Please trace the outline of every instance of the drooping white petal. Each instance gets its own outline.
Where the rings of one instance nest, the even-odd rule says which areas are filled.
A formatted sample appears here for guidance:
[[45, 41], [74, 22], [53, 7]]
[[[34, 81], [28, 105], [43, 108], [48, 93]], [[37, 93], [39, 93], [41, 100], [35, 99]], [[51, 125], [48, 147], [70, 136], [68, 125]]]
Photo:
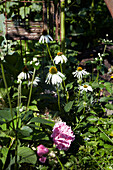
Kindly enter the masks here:
[[53, 38], [49, 35], [47, 35], [50, 40], [53, 41]]

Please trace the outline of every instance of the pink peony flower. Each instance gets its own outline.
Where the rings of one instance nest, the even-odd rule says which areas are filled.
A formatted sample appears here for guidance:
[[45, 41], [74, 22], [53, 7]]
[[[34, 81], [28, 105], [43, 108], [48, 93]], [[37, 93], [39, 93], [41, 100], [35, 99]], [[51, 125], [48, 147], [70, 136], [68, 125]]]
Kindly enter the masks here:
[[41, 157], [45, 154], [47, 154], [49, 151], [50, 150], [43, 145], [40, 145], [36, 148], [38, 149], [37, 152], [38, 156]]
[[46, 159], [46, 157], [42, 157], [40, 159], [39, 157], [39, 161], [42, 163], [45, 163]]
[[75, 135], [73, 135], [73, 130], [72, 132], [71, 127], [67, 126], [65, 122], [59, 122], [55, 124], [52, 131], [53, 131], [52, 135], [50, 136], [52, 137], [54, 142], [56, 146], [59, 150], [68, 150], [70, 146], [72, 141], [74, 141], [75, 137]]

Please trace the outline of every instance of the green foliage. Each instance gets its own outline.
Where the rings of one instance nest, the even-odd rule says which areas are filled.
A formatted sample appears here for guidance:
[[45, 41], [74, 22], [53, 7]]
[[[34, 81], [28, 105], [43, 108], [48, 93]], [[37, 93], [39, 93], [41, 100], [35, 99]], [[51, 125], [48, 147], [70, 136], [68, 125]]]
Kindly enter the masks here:
[[[102, 79], [102, 76], [107, 73], [104, 63], [105, 57], [110, 55], [106, 52], [106, 45], [113, 45], [110, 41], [103, 40], [105, 35], [109, 30], [111, 39], [113, 38], [112, 29], [112, 20], [109, 15], [106, 7], [102, 0], [100, 1], [96, 1], [68, 0], [65, 7], [66, 15], [66, 49], [65, 54], [68, 61], [59, 65], [55, 65], [58, 71], [65, 75], [65, 77], [62, 81], [62, 83], [57, 86], [45, 83], [49, 69], [54, 64], [51, 58], [56, 56], [61, 49], [60, 43], [53, 42], [46, 46], [46, 44], [39, 44], [38, 41], [25, 40], [18, 41], [6, 40], [5, 33], [4, 2], [0, 4], [1, 15], [0, 16], [0, 31], [4, 33], [0, 38], [0, 62], [1, 66], [0, 73], [0, 142], [0, 170], [21, 169], [38, 169], [42, 170], [51, 169], [71, 169], [80, 170], [78, 169], [89, 170], [95, 169], [102, 170], [109, 170], [113, 169], [113, 115], [108, 115], [106, 111], [113, 111], [113, 86], [112, 81], [109, 82]], [[23, 7], [23, 2], [14, 1], [16, 2], [6, 1], [7, 18], [13, 20], [15, 24], [19, 24], [16, 17], [18, 13], [22, 23], [29, 18], [32, 21], [42, 20], [42, 3], [35, 2], [33, 3], [25, 3]], [[66, 151], [59, 151], [55, 147], [51, 137], [52, 129], [57, 121], [62, 121], [71, 126], [75, 136], [75, 140], [71, 144], [70, 148]], [[84, 65], [82, 69], [91, 73], [86, 76], [84, 74], [80, 80], [71, 73], [77, 71], [77, 67], [83, 66], [80, 65], [81, 57], [79, 59], [80, 51], [89, 50], [99, 44], [100, 39], [104, 46], [103, 55], [98, 56], [92, 61], [87, 61]], [[37, 154], [37, 146], [42, 144], [49, 149], [49, 153], [44, 155], [47, 159], [45, 163], [41, 163]], [[92, 89], [82, 92], [80, 88], [81, 85], [91, 86]], [[24, 78], [19, 78], [20, 73], [24, 73]], [[33, 83], [36, 77], [38, 82]], [[94, 74], [93, 72], [95, 68], [96, 72]], [[53, 3], [57, 4], [58, 0]], [[84, 54], [81, 59], [84, 59]]]

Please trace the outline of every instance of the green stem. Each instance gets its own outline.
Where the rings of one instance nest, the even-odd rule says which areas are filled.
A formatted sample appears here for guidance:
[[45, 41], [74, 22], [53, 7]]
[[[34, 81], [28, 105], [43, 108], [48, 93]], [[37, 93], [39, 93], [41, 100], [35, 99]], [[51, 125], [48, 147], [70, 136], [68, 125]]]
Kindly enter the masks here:
[[[66, 89], [65, 80], [63, 80], [64, 90], [65, 95], [66, 93], [66, 101], [68, 104], [68, 101], [69, 95], [67, 90]], [[63, 74], [62, 64], [60, 62], [60, 66], [61, 72]]]
[[106, 43], [103, 51], [103, 55], [105, 52], [107, 47]]
[[15, 136], [16, 134], [15, 145], [15, 166], [14, 164], [15, 170], [18, 170], [17, 157], [18, 149], [18, 145], [17, 132], [16, 132]]
[[61, 166], [62, 170], [64, 170], [64, 168], [61, 162], [58, 157], [57, 155], [56, 157], [58, 161]]
[[92, 0], [91, 7], [91, 19], [90, 26], [90, 30], [91, 32], [93, 27], [92, 24], [94, 20], [94, 0]]
[[97, 73], [96, 82], [98, 82], [99, 74], [99, 70], [97, 70]]
[[21, 81], [20, 84], [18, 86], [18, 101], [17, 114], [16, 120], [17, 122], [17, 129], [18, 127], [19, 121], [20, 111], [19, 111], [21, 104]]
[[32, 75], [32, 80], [30, 88], [29, 97], [26, 110], [28, 109], [30, 103], [32, 92], [33, 82], [35, 75], [36, 69], [34, 67], [33, 77]]
[[13, 128], [14, 130], [15, 128], [13, 120], [13, 115], [12, 108], [11, 101], [9, 93], [7, 84], [5, 76], [3, 64], [1, 64], [1, 67], [3, 79], [7, 93], [9, 103], [11, 116], [12, 120]]
[[50, 57], [52, 62], [53, 62], [54, 67], [55, 65], [54, 60], [53, 60], [49, 47], [47, 42], [46, 44], [48, 51]]
[[61, 111], [60, 102], [60, 96], [59, 91], [57, 86], [57, 89], [58, 99], [58, 103], [59, 111]]

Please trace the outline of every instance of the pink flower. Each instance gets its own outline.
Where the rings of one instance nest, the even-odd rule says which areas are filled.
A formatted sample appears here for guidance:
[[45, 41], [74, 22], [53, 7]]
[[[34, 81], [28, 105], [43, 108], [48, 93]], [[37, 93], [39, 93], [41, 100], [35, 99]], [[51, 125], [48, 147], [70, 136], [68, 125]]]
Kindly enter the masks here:
[[46, 157], [43, 157], [43, 155], [48, 153], [49, 151], [50, 150], [43, 145], [39, 145], [37, 148], [37, 153], [40, 158], [39, 157], [39, 161], [42, 163], [45, 163], [46, 159]]
[[42, 163], [45, 163], [46, 159], [46, 157], [42, 157], [40, 159], [39, 157], [39, 161]]
[[38, 156], [41, 157], [45, 154], [47, 154], [49, 151], [50, 150], [43, 145], [40, 145], [36, 148], [38, 149], [37, 152]]
[[75, 137], [75, 135], [73, 135], [73, 130], [72, 132], [71, 127], [67, 126], [65, 122], [59, 122], [55, 124], [52, 131], [53, 131], [52, 135], [50, 136], [52, 137], [54, 142], [56, 146], [59, 150], [68, 150], [70, 146], [72, 141], [74, 141]]

